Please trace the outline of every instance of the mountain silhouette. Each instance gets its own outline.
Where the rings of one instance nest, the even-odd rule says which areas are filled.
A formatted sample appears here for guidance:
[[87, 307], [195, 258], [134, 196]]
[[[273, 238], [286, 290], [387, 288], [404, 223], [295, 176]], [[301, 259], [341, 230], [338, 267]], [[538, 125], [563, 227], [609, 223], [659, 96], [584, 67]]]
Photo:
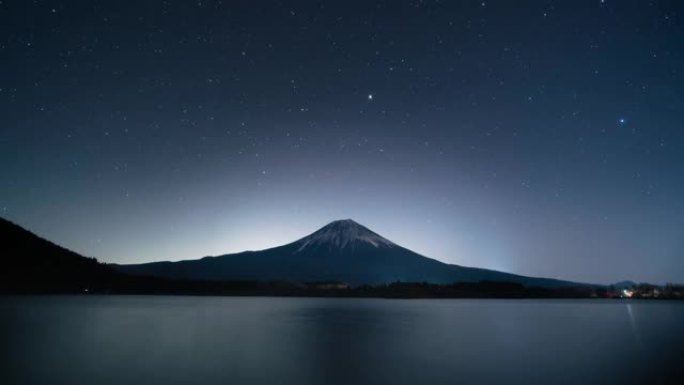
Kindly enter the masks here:
[[44, 239], [7, 220], [0, 218], [0, 255], [2, 259], [2, 268], [0, 272], [0, 292], [32, 293], [53, 292], [84, 292], [110, 281], [113, 276], [117, 275], [111, 268], [98, 262], [95, 258], [87, 258]]
[[529, 277], [485, 269], [448, 264], [423, 256], [398, 245], [350, 219], [332, 222], [311, 234], [294, 242], [281, 246], [259, 251], [251, 251], [192, 260], [125, 265], [116, 265], [118, 271], [130, 274], [189, 280], [225, 281], [230, 280], [310, 282], [332, 281], [346, 283], [353, 286], [385, 284], [395, 282], [423, 282], [442, 284], [488, 281], [517, 283], [529, 287], [558, 288], [583, 286], [577, 283], [553, 279]]

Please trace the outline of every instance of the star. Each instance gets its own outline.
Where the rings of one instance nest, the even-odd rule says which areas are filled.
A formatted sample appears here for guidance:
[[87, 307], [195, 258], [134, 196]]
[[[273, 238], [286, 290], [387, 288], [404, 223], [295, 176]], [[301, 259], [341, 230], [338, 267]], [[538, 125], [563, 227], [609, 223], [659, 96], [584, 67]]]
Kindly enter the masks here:
[[368, 100], [371, 101], [372, 101], [374, 97], [373, 94], [368, 94], [367, 97]]

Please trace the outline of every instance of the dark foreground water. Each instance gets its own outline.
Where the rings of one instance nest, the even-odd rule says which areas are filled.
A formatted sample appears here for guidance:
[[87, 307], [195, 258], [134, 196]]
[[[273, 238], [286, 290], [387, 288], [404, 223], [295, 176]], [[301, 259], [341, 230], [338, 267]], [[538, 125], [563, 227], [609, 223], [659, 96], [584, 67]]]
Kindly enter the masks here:
[[334, 384], [567, 384], [684, 383], [684, 302], [536, 300], [417, 300], [118, 296], [79, 296], [71, 297], [0, 297], [0, 384], [26, 384]]

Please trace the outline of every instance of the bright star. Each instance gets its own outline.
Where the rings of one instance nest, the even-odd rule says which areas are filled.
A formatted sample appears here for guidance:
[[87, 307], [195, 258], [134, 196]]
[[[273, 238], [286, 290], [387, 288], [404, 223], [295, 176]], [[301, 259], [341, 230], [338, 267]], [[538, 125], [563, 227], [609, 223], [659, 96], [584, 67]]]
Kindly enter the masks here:
[[626, 119], [624, 118], [620, 118], [619, 121], [620, 124], [624, 124], [626, 123]]
[[368, 98], [369, 101], [372, 101], [373, 99], [373, 94], [368, 94], [367, 98]]

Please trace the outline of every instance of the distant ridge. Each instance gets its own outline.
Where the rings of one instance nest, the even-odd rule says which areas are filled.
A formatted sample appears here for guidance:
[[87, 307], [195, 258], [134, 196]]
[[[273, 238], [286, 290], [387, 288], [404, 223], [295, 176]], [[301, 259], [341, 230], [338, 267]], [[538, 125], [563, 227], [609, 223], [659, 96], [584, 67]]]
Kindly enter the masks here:
[[117, 270], [127, 273], [177, 279], [210, 280], [214, 281], [239, 280], [306, 282], [321, 281], [343, 282], [354, 286], [385, 284], [395, 282], [424, 282], [436, 284], [467, 283], [485, 281], [510, 282], [530, 287], [555, 288], [584, 286], [589, 287], [594, 285], [544, 278], [529, 277], [491, 270], [447, 264], [418, 254], [394, 243], [351, 219], [335, 220], [307, 236], [286, 245], [259, 251], [252, 251], [193, 260], [126, 265], [116, 265]]

